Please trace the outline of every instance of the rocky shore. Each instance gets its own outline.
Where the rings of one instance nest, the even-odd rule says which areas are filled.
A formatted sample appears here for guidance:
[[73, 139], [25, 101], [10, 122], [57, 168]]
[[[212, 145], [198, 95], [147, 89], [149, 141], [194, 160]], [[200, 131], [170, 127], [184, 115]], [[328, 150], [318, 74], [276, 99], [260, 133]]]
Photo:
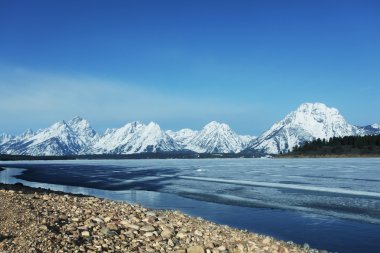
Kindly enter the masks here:
[[260, 235], [212, 223], [199, 218], [190, 217], [177, 211], [166, 211], [150, 210], [138, 205], [134, 205], [86, 196], [69, 194], [41, 189], [26, 187], [20, 184], [12, 185], [0, 184], [0, 253], [17, 252], [137, 252], [218, 253], [232, 252], [236, 253], [247, 252], [275, 252], [279, 253], [300, 252], [320, 253], [327, 252], [310, 249], [306, 244], [302, 246], [289, 242], [280, 241], [267, 236]]

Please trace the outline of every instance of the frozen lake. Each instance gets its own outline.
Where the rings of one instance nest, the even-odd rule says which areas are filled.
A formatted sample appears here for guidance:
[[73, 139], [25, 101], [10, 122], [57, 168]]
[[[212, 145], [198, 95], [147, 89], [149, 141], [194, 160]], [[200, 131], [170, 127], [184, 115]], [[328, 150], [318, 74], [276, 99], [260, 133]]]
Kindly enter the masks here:
[[366, 158], [364, 159], [209, 159], [187, 160], [89, 160], [67, 161], [1, 162], [0, 167], [8, 168], [0, 173], [0, 181], [5, 182], [21, 182], [27, 185], [44, 187], [58, 190], [81, 193], [138, 203], [154, 208], [179, 209], [191, 215], [201, 216], [213, 221], [256, 232], [268, 234], [284, 240], [290, 240], [300, 243], [308, 242], [312, 247], [341, 252], [379, 252], [380, 230], [380, 159]]

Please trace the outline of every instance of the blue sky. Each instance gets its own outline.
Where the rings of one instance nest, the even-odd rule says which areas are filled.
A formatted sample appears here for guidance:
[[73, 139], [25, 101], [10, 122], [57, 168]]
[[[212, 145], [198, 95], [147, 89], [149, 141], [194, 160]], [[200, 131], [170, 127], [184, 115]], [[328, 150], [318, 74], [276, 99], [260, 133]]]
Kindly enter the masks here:
[[29, 1], [5, 0], [0, 2], [0, 132], [18, 133], [29, 127], [36, 129], [47, 126], [54, 122], [79, 115], [90, 120], [95, 129], [102, 131], [107, 127], [119, 127], [131, 120], [156, 121], [165, 129], [178, 129], [186, 127], [198, 129], [211, 120], [226, 122], [239, 133], [258, 135], [304, 102], [322, 102], [339, 110], [351, 124], [362, 125], [380, 121], [380, 0], [330, 1], [194, 1], [100, 1], [96, 0], [62, 1]]

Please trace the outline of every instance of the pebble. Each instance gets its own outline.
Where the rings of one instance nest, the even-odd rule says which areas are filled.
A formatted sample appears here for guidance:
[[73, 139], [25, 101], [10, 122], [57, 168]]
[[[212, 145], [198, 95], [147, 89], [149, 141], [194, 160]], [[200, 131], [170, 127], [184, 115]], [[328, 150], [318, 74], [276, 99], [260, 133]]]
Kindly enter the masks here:
[[138, 205], [133, 205], [80, 195], [74, 195], [27, 187], [20, 185], [16, 186], [0, 184], [0, 197], [1, 201], [0, 210], [0, 253], [37, 252], [126, 252], [134, 252], [138, 253], [149, 252], [206, 253], [246, 253], [251, 252], [308, 253], [326, 252], [313, 249], [307, 244], [301, 246], [294, 243], [288, 243], [265, 236], [223, 226], [198, 218], [192, 218], [178, 211], [166, 211], [150, 210]]
[[187, 237], [187, 234], [185, 233], [180, 232], [178, 233], [177, 233], [176, 237], [180, 239], [183, 239]]
[[118, 228], [116, 224], [114, 223], [107, 223], [106, 227], [110, 230], [111, 230], [115, 231], [119, 229]]
[[264, 244], [269, 244], [271, 241], [270, 237], [265, 237], [265, 239], [261, 242]]
[[172, 237], [172, 233], [173, 235], [172, 231], [171, 231], [167, 229], [166, 229], [161, 232], [161, 236], [164, 238], [168, 238]]
[[192, 246], [187, 249], [187, 253], [205, 253], [205, 251], [203, 247], [201, 246], [195, 245], [197, 246]]
[[150, 225], [147, 225], [142, 227], [141, 226], [140, 231], [146, 232], [150, 232], [155, 231], [155, 228], [154, 227]]
[[90, 235], [89, 231], [82, 231], [81, 235], [83, 236], [81, 237], [89, 237]]
[[132, 225], [129, 221], [123, 220], [119, 223], [126, 228], [129, 228], [134, 230], [138, 230], [141, 228], [137, 225], [133, 224]]

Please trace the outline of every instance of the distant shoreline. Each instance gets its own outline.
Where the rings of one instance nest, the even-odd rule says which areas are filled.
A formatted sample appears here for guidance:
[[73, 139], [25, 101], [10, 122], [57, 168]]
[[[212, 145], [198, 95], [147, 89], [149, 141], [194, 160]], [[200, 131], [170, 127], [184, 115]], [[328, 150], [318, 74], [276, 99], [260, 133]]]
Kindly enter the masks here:
[[375, 154], [357, 155], [348, 154], [336, 155], [306, 155], [286, 154], [282, 154], [284, 155], [278, 155], [273, 157], [276, 158], [380, 158], [380, 154]]
[[274, 155], [270, 157], [260, 156], [256, 156], [249, 154], [237, 154], [233, 153], [217, 154], [178, 154], [156, 153], [138, 153], [140, 154], [118, 155], [93, 155], [59, 156], [41, 156], [19, 155], [0, 155], [0, 161], [41, 161], [52, 160], [50, 161], [59, 160], [118, 160], [141, 159], [145, 160], [148, 159], [212, 159], [251, 158], [267, 158], [271, 159], [292, 158], [380, 158], [380, 154], [333, 154], [314, 155], [300, 154], [286, 154]]
[[138, 153], [136, 154], [114, 155], [110, 154], [94, 155], [79, 155], [57, 156], [41, 156], [19, 155], [8, 155], [0, 154], [0, 161], [14, 161], [45, 160], [96, 160], [119, 159], [121, 160], [126, 159], [197, 159], [220, 158], [251, 158], [254, 156], [250, 154], [220, 153], [213, 154], [209, 153]]

